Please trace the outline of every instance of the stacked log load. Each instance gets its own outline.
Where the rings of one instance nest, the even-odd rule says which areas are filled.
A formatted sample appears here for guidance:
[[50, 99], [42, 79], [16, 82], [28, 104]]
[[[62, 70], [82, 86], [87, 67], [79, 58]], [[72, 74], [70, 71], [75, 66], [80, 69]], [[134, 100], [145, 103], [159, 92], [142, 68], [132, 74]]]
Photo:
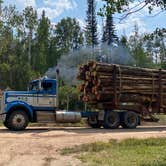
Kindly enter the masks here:
[[115, 108], [122, 103], [129, 102], [133, 103], [148, 104], [157, 103], [161, 107], [166, 105], [166, 70], [150, 69], [142, 68], [126, 66], [112, 64], [102, 63], [92, 61], [79, 67], [79, 72], [77, 76], [79, 80], [83, 81], [81, 85], [80, 84], [78, 88], [81, 93], [81, 99], [85, 102], [94, 107], [103, 109], [110, 108], [114, 107]]

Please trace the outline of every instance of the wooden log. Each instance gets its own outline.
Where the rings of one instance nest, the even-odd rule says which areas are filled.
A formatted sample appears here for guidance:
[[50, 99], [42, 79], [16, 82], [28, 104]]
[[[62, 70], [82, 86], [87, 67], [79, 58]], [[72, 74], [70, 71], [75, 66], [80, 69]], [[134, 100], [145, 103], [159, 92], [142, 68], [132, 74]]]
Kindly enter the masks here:
[[[102, 68], [107, 69], [108, 67], [109, 71], [111, 68], [113, 71], [113, 66], [117, 66], [115, 67], [122, 69], [120, 70], [125, 70], [134, 71], [140, 72], [144, 73], [142, 72], [149, 73], [158, 73], [159, 70], [157, 69], [151, 69], [145, 68], [135, 67], [127, 66], [112, 64], [102, 63], [94, 62], [93, 67], [94, 69], [98, 68]], [[166, 71], [162, 70], [162, 75], [163, 73], [166, 74]]]
[[[128, 75], [132, 74], [131, 75], [135, 74], [133, 75], [143, 76], [158, 77], [159, 71], [160, 70], [154, 69], [140, 68], [136, 67], [124, 66], [109, 64], [95, 63], [93, 66], [94, 70], [96, 68], [97, 70], [95, 71], [100, 71], [99, 67], [100, 69], [101, 67], [101, 71], [104, 72], [109, 72], [113, 71], [113, 66], [116, 66], [118, 74], [119, 73], [124, 74], [126, 73]], [[162, 76], [166, 78], [166, 71], [163, 71], [162, 69], [161, 74], [164, 75]]]
[[99, 79], [93, 82], [94, 83], [99, 86], [108, 86], [106, 85], [110, 86], [112, 86], [110, 85], [114, 82], [113, 81], [108, 79], [102, 78], [103, 79]]
[[112, 73], [106, 72], [101, 72], [93, 71], [92, 73], [91, 71], [91, 76], [97, 77], [102, 76], [107, 76], [111, 77], [112, 75]]
[[108, 101], [106, 100], [112, 101], [114, 97], [113, 94], [109, 94], [105, 93], [101, 94], [101, 93], [97, 95], [97, 100], [100, 101]]
[[[162, 71], [151, 69], [145, 69], [132, 67], [115, 65], [111, 64], [106, 64], [93, 62], [89, 62], [88, 64], [80, 67], [80, 71], [78, 75], [79, 79], [86, 80], [86, 83], [81, 85], [78, 91], [83, 92], [82, 100], [92, 104], [97, 109], [99, 105], [105, 108], [113, 108], [113, 106], [105, 103], [109, 101], [114, 105], [115, 97], [115, 90], [116, 92], [116, 97], [119, 102], [138, 102], [136, 103], [158, 102], [157, 100], [160, 96], [160, 105], [166, 102], [166, 71]], [[113, 74], [116, 76], [116, 80], [113, 81]], [[113, 73], [113, 68], [117, 69]], [[159, 94], [159, 88], [161, 92]], [[97, 96], [91, 96], [95, 94]], [[160, 85], [159, 83], [160, 80]]]
[[92, 70], [103, 72], [110, 72], [110, 74], [113, 70], [113, 65], [107, 66], [108, 65], [104, 65], [94, 64], [92, 68], [94, 69]]
[[122, 102], [141, 102], [139, 103], [148, 102], [153, 102], [157, 101], [156, 95], [155, 97], [154, 95], [152, 99], [152, 96], [143, 95], [143, 96], [138, 94], [136, 95], [131, 95], [133, 94], [129, 95], [127, 94], [125, 95], [126, 94], [118, 96], [121, 97], [118, 99]]
[[77, 88], [79, 92], [83, 92], [84, 90], [85, 84], [84, 83], [79, 85], [78, 84]]

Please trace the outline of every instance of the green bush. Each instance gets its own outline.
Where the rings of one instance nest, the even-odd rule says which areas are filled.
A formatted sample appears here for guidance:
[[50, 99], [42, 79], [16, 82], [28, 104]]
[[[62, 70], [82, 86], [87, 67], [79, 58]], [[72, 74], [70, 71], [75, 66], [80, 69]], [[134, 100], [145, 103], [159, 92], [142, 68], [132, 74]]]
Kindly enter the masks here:
[[66, 86], [61, 86], [59, 89], [59, 107], [60, 109], [73, 110], [80, 111], [84, 110], [84, 104], [80, 99], [79, 101], [79, 96], [80, 94], [77, 89], [77, 87], [75, 87], [64, 85]]

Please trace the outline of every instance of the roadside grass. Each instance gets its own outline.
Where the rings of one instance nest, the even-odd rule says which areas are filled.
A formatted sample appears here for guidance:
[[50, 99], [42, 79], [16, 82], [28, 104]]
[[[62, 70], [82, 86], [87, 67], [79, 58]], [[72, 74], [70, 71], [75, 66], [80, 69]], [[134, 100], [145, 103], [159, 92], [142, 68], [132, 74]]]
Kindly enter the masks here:
[[66, 155], [75, 154], [77, 158], [78, 158], [84, 163], [89, 166], [142, 166], [166, 166], [166, 138], [150, 138], [148, 139], [128, 139], [118, 142], [115, 140], [111, 140], [107, 143], [102, 142], [98, 142], [89, 144], [79, 145], [81, 146], [76, 146], [72, 148], [66, 148], [61, 151], [61, 155]]
[[166, 115], [158, 115], [155, 117], [159, 118], [159, 124], [164, 125], [166, 125]]

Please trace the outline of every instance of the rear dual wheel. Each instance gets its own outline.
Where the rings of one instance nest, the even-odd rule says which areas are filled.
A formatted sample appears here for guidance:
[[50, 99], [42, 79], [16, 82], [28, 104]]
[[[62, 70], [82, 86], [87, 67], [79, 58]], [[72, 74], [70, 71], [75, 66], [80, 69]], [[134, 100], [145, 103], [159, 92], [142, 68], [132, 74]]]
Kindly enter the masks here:
[[121, 112], [111, 111], [106, 111], [105, 114], [104, 120], [103, 127], [107, 129], [115, 129], [119, 127], [120, 125], [124, 128], [133, 129], [137, 127], [139, 123], [139, 118], [138, 114], [132, 111]]
[[103, 127], [107, 129], [115, 129], [119, 127], [120, 123], [120, 117], [118, 112], [114, 111], [106, 111], [105, 114], [104, 118], [104, 122]]
[[122, 117], [121, 126], [124, 128], [133, 129], [137, 127], [139, 123], [139, 118], [138, 114], [132, 111], [127, 111], [126, 113], [125, 111]]

